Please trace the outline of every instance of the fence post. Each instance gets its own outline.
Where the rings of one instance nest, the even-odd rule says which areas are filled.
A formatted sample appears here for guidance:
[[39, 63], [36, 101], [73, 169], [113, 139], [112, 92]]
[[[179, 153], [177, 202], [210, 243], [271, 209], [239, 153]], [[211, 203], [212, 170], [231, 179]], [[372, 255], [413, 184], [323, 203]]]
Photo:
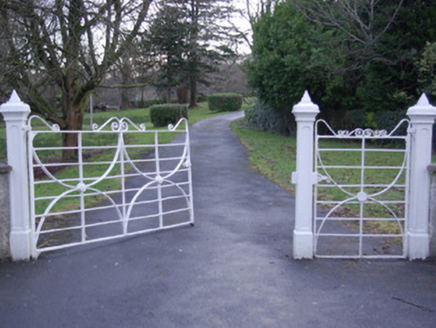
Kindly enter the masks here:
[[295, 259], [301, 259], [305, 258], [312, 259], [314, 250], [313, 247], [314, 243], [313, 236], [313, 185], [314, 181], [313, 164], [314, 138], [314, 125], [315, 119], [319, 111], [319, 107], [312, 102], [307, 90], [298, 104], [293, 107], [292, 113], [294, 114], [297, 125], [297, 156], [296, 171], [292, 176], [292, 183], [296, 184], [295, 215], [295, 226], [293, 234], [293, 254]]
[[408, 244], [408, 257], [410, 260], [417, 259], [423, 259], [429, 256], [429, 252], [430, 239], [429, 232], [429, 206], [430, 176], [427, 170], [428, 165], [431, 164], [432, 144], [432, 136], [433, 124], [436, 117], [436, 108], [430, 104], [425, 94], [423, 94], [416, 105], [408, 109], [407, 114], [411, 121], [411, 150], [409, 202], [409, 218], [407, 230]]
[[13, 168], [9, 175], [10, 201], [11, 226], [10, 239], [10, 249], [12, 260], [29, 260], [31, 255], [31, 233], [29, 215], [28, 180], [26, 138], [26, 132], [25, 128], [27, 118], [30, 112], [30, 107], [21, 101], [14, 90], [9, 101], [0, 106], [0, 113], [3, 115], [6, 127], [6, 135], [8, 164]]

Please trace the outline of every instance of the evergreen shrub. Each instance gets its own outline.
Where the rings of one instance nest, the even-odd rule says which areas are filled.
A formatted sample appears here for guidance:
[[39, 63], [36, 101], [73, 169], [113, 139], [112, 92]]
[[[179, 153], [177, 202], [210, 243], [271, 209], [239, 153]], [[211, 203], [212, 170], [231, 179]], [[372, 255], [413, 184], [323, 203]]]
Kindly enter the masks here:
[[217, 112], [232, 111], [236, 111], [241, 109], [242, 105], [242, 97], [240, 94], [232, 93], [221, 93], [219, 94], [213, 94], [208, 96], [208, 100], [209, 110]]
[[158, 105], [154, 105], [150, 107], [150, 119], [155, 127], [161, 127], [166, 126], [170, 124], [175, 124], [182, 118], [188, 119], [188, 109], [186, 105], [174, 104], [162, 104]]
[[295, 135], [295, 119], [292, 113], [288, 110], [284, 109], [280, 109], [276, 110], [271, 108], [260, 101], [256, 101], [255, 106], [245, 109], [245, 118], [249, 125], [263, 130], [270, 131], [283, 135]]

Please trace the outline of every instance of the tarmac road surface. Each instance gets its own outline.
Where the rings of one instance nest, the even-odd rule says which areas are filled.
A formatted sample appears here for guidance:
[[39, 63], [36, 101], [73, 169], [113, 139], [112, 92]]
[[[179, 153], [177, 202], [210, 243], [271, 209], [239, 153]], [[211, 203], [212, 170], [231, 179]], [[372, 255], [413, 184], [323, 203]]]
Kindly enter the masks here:
[[212, 118], [194, 124], [190, 129], [196, 227], [179, 228], [105, 243], [83, 246], [41, 255], [36, 262], [22, 263], [0, 263], [0, 327], [10, 328], [43, 327], [325, 327], [436, 327], [436, 264], [431, 261], [408, 261], [330, 260], [296, 261], [292, 259], [292, 233], [294, 217], [294, 197], [250, 168], [246, 150], [230, 130], [231, 121], [243, 115], [238, 112]]

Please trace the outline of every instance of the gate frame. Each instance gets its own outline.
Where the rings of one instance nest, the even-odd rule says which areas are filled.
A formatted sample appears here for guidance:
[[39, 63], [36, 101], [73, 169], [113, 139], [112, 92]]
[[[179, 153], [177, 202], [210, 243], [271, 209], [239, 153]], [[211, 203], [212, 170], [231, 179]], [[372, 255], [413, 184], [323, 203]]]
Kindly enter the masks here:
[[[36, 259], [40, 252], [36, 248], [33, 241], [33, 234], [34, 228], [31, 227], [30, 199], [31, 200], [28, 177], [28, 143], [27, 136], [29, 128], [27, 124], [30, 111], [30, 107], [20, 100], [15, 90], [11, 94], [10, 100], [0, 106], [0, 113], [3, 115], [6, 127], [7, 156], [8, 164], [13, 168], [9, 175], [10, 195], [10, 216], [11, 224], [9, 245], [12, 261], [29, 261], [32, 257]], [[185, 147], [187, 147], [187, 162], [183, 163], [188, 168], [189, 182], [189, 199], [190, 221], [185, 223], [193, 225], [194, 221], [192, 189], [192, 178], [190, 156], [188, 127], [186, 122], [186, 129], [187, 139]], [[158, 177], [157, 183], [160, 183], [161, 177]], [[176, 129], [177, 126], [169, 129]]]
[[[392, 131], [357, 128], [351, 131], [345, 130], [334, 131], [323, 118], [315, 121], [315, 154], [314, 169], [318, 179], [314, 186], [314, 217], [313, 221], [314, 227], [314, 256], [318, 258], [344, 258], [348, 259], [367, 258], [405, 258], [407, 249], [407, 229], [410, 162], [410, 139], [411, 135], [409, 130], [410, 120], [402, 119]], [[317, 254], [318, 241], [321, 236], [358, 238], [358, 253], [353, 255], [328, 254]], [[402, 238], [402, 250], [401, 254], [368, 255], [363, 252], [364, 238]], [[366, 165], [366, 152], [376, 152], [386, 153], [403, 153], [404, 155], [401, 161], [401, 165], [389, 166], [378, 166]], [[334, 152], [340, 152], [348, 151], [360, 153], [361, 158], [360, 165], [334, 164], [324, 165], [322, 153]], [[322, 228], [329, 217], [336, 221], [351, 221], [359, 222], [359, 233], [322, 232]], [[375, 218], [379, 222], [389, 221], [399, 223], [400, 233], [391, 233], [387, 234], [379, 233], [368, 233], [363, 231], [363, 222], [375, 222]], [[326, 168], [337, 168], [341, 167], [360, 170], [360, 181], [348, 184], [344, 182], [340, 183], [330, 175]], [[393, 181], [379, 184], [365, 184], [366, 170], [377, 169], [398, 170]], [[376, 203], [383, 206], [393, 217], [389, 219], [385, 217], [367, 218], [362, 212], [364, 204], [369, 199], [368, 205]], [[318, 190], [328, 186], [341, 189], [347, 195], [345, 200], [339, 201], [320, 200]], [[352, 140], [361, 144], [357, 149], [320, 147], [321, 140]], [[352, 217], [336, 218], [333, 214], [340, 206], [351, 203], [360, 205], [359, 215]], [[395, 149], [383, 146], [375, 148], [368, 147], [367, 140], [403, 140], [404, 149]], [[403, 197], [399, 200], [375, 199], [394, 187], [404, 188]], [[329, 204], [334, 205], [327, 214], [318, 217], [317, 204]], [[387, 204], [404, 204], [404, 217], [398, 217], [396, 212]], [[364, 190], [371, 187], [384, 188], [380, 191], [367, 194]], [[330, 134], [319, 134], [319, 127], [320, 123], [329, 130]], [[406, 133], [402, 135], [395, 134], [403, 125], [407, 125]], [[344, 190], [348, 187], [360, 188], [360, 192], [356, 193]], [[405, 182], [398, 184], [398, 179], [405, 173]], [[323, 184], [323, 180], [328, 180], [334, 184]], [[404, 222], [402, 227], [399, 222]], [[317, 223], [322, 220], [319, 225]]]
[[[408, 223], [406, 230], [408, 240], [406, 253], [406, 257], [411, 260], [418, 259], [425, 259], [430, 254], [429, 216], [430, 178], [427, 168], [431, 161], [432, 137], [434, 120], [436, 119], [436, 107], [429, 103], [427, 96], [423, 94], [416, 105], [408, 109], [407, 114], [410, 119], [409, 133], [411, 134], [410, 173], [409, 185]], [[292, 183], [296, 184], [295, 227], [293, 233], [293, 255], [295, 259], [313, 259], [314, 254], [313, 211], [313, 187], [317, 179], [313, 169], [314, 139], [314, 126], [316, 117], [319, 112], [319, 108], [310, 98], [307, 90], [299, 103], [294, 106], [292, 112], [297, 123], [297, 171], [292, 174]]]

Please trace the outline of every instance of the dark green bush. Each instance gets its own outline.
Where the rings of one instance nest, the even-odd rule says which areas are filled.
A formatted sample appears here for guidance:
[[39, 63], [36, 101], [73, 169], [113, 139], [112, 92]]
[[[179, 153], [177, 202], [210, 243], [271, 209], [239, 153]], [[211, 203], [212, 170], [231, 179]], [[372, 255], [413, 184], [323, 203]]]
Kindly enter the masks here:
[[208, 96], [208, 100], [209, 110], [218, 112], [231, 111], [236, 111], [241, 109], [242, 103], [242, 97], [240, 94], [230, 93], [222, 93], [220, 94], [213, 94]]
[[154, 105], [150, 107], [150, 119], [155, 127], [159, 127], [166, 126], [170, 124], [175, 124], [182, 118], [188, 119], [188, 110], [186, 105], [174, 104], [163, 104], [159, 105]]
[[295, 135], [295, 119], [292, 113], [288, 110], [283, 109], [281, 110], [276, 110], [272, 109], [259, 101], [256, 101], [255, 105], [245, 110], [245, 116], [246, 120], [251, 126], [259, 128], [265, 130], [274, 132], [283, 135]]
[[[374, 114], [374, 120], [377, 125], [377, 129], [384, 129], [390, 132], [393, 130], [402, 119], [407, 118], [406, 114], [407, 110], [398, 110], [396, 111], [381, 111]], [[405, 135], [407, 131], [406, 125], [402, 125], [396, 134]]]

